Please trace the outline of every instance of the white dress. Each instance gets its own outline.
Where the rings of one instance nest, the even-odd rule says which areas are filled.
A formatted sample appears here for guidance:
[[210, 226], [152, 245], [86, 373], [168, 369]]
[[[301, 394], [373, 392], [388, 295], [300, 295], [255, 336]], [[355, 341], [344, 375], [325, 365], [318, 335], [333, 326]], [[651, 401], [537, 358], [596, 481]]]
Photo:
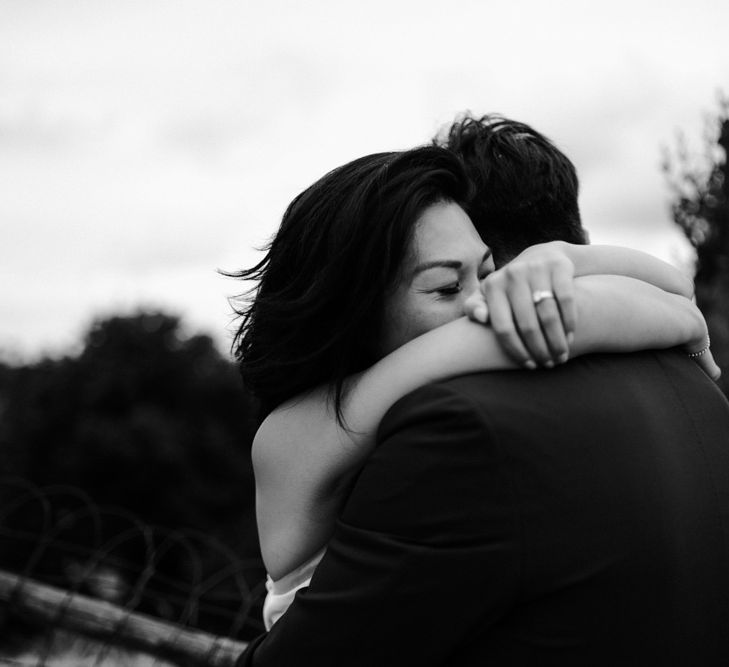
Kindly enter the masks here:
[[266, 586], [267, 592], [263, 607], [263, 620], [267, 632], [286, 610], [293, 600], [296, 592], [302, 588], [308, 586], [314, 571], [323, 556], [325, 549], [322, 549], [304, 563], [282, 577], [274, 581], [271, 577], [267, 576]]

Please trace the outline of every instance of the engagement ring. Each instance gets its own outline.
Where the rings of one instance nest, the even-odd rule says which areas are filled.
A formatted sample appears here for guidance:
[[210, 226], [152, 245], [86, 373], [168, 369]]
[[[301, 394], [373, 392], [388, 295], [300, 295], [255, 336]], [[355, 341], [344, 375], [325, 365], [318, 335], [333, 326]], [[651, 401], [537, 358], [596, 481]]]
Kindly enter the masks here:
[[554, 293], [550, 290], [537, 290], [532, 293], [533, 304], [538, 305], [542, 301], [546, 299], [554, 299], [555, 297]]

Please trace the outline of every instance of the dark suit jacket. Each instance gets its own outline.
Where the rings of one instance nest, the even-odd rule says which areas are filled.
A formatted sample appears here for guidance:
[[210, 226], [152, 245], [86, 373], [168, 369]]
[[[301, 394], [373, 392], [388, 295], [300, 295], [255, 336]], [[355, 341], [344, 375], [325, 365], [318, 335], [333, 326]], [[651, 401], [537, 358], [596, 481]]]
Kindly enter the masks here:
[[641, 666], [729, 666], [729, 403], [685, 355], [670, 351], [584, 357], [552, 371], [490, 373], [466, 376], [420, 388], [393, 406], [381, 425], [378, 446], [358, 478], [324, 558], [313, 579], [270, 633], [253, 642], [239, 664], [278, 667], [289, 665], [394, 667], [438, 665]]

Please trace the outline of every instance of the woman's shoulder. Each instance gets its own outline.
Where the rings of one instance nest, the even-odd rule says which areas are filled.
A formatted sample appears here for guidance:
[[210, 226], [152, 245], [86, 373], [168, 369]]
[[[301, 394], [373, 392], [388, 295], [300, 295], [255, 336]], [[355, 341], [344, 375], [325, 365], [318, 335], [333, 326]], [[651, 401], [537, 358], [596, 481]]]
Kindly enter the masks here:
[[273, 483], [278, 485], [283, 481], [307, 488], [314, 481], [320, 484], [331, 482], [332, 475], [337, 475], [351, 468], [351, 440], [347, 431], [339, 425], [326, 388], [318, 387], [280, 405], [265, 418], [255, 435], [252, 448], [252, 458], [257, 484]]
[[257, 458], [264, 461], [275, 455], [276, 451], [305, 444], [308, 435], [320, 429], [326, 413], [327, 394], [324, 388], [316, 388], [288, 400], [275, 408], [265, 417], [254, 436], [253, 445], [254, 465]]

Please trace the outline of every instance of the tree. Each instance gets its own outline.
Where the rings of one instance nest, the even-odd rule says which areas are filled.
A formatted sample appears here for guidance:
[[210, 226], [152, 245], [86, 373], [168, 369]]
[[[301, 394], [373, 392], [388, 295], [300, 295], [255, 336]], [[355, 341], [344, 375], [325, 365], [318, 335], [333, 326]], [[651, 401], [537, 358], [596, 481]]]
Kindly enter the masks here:
[[[243, 386], [234, 364], [219, 353], [209, 335], [184, 335], [177, 317], [157, 312], [142, 312], [129, 316], [99, 319], [88, 328], [80, 354], [57, 359], [45, 358], [29, 365], [0, 364], [0, 473], [15, 475], [41, 487], [67, 485], [88, 495], [97, 506], [121, 508], [119, 512], [104, 512], [102, 544], [128, 534], [114, 551], [113, 576], [129, 591], [150, 563], [141, 531], [128, 532], [127, 512], [148, 525], [161, 526], [160, 534], [202, 535], [199, 541], [178, 538], [154, 563], [155, 579], [150, 581], [138, 609], [175, 619], [186, 602], [176, 582], [189, 582], [201, 575], [214, 576], [232, 565], [243, 567], [251, 586], [264, 577], [255, 522], [254, 489], [250, 450], [255, 428], [256, 405]], [[78, 568], [70, 555], [93, 552], [99, 536], [89, 520], [82, 520], [73, 495], [62, 495], [64, 506], [53, 506], [64, 530], [53, 538], [57, 549], [45, 548], [43, 561], [35, 563], [32, 575], [71, 586], [80, 569], [88, 585], [90, 574], [84, 570], [85, 557], [78, 556]], [[30, 534], [29, 539], [0, 539], [0, 565], [22, 572], [29, 555], [49, 531], [35, 504], [13, 513], [11, 529]], [[220, 593], [235, 612], [241, 600], [237, 583], [221, 578]], [[228, 626], [226, 618], [199, 612], [197, 622], [213, 631]], [[0, 507], [12, 506], [13, 486], [0, 484]], [[157, 607], [166, 586], [171, 590], [162, 607]], [[219, 540], [226, 548], [217, 548], [209, 537]]]
[[235, 366], [218, 352], [209, 335], [184, 335], [177, 317], [157, 312], [141, 312], [134, 315], [96, 320], [88, 330], [81, 354], [55, 359], [45, 358], [30, 365], [0, 368], [0, 431], [2, 472], [21, 476], [39, 485], [68, 484], [84, 490], [97, 504], [120, 506], [150, 524], [206, 531], [237, 549], [243, 557], [255, 557], [258, 552], [254, 513], [254, 495], [250, 451], [254, 428], [255, 403], [245, 392]]
[[681, 228], [696, 252], [695, 286], [697, 304], [706, 318], [711, 338], [712, 351], [718, 364], [722, 368], [721, 388], [729, 397], [729, 165], [727, 161], [729, 154], [729, 98], [720, 94], [718, 115], [707, 121], [703, 153], [698, 158], [690, 154], [684, 136], [679, 134], [678, 145], [673, 156], [667, 150], [663, 167], [672, 193], [671, 209], [674, 222]]

